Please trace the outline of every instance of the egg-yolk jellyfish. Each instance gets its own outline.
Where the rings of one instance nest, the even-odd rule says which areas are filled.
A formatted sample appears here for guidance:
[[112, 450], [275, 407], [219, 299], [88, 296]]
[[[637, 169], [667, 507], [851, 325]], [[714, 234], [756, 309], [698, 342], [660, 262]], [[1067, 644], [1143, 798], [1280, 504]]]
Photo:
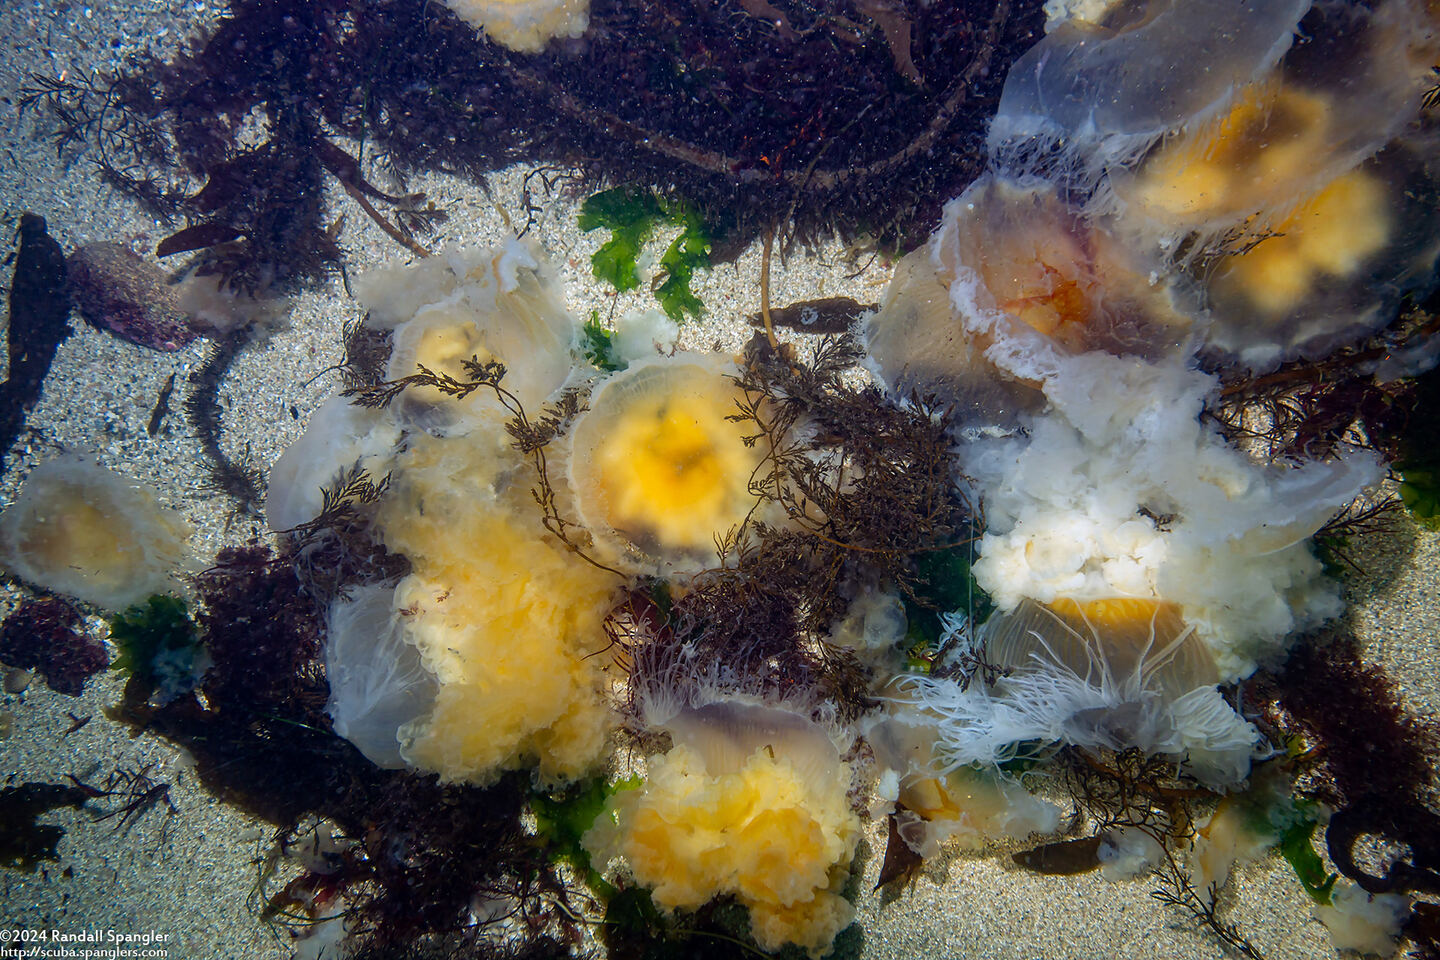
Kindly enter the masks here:
[[871, 367], [894, 394], [933, 393], [954, 406], [960, 425], [1013, 426], [1021, 415], [1038, 413], [1045, 401], [1036, 387], [1054, 374], [1057, 359], [1094, 350], [1149, 359], [1186, 355], [1194, 344], [1199, 320], [1189, 285], [1161, 279], [1161, 263], [1136, 256], [1102, 226], [1090, 222], [1065, 203], [1055, 185], [1035, 177], [1016, 179], [990, 175], [977, 180], [966, 192], [946, 205], [940, 226], [928, 244], [901, 260], [880, 311], [867, 320], [864, 330]]
[[[588, 563], [544, 527], [531, 492], [537, 473], [505, 430], [517, 404], [534, 414], [570, 379], [579, 364], [576, 329], [539, 250], [514, 240], [495, 250], [452, 250], [407, 266], [384, 267], [356, 283], [371, 327], [394, 332], [388, 374], [399, 386], [374, 410], [338, 399], [325, 405], [272, 471], [270, 520], [278, 530], [307, 524], [347, 481], [361, 475], [371, 478], [363, 521], [369, 542], [406, 561], [407, 573], [381, 581], [349, 584], [332, 599], [326, 641], [329, 711], [337, 730], [378, 765], [434, 771], [447, 780], [487, 783], [507, 769], [532, 765], [540, 782], [553, 783], [591, 773], [601, 761], [615, 718], [607, 700], [609, 677], [597, 653], [607, 643], [602, 626], [621, 581], [613, 573]], [[458, 396], [438, 384], [467, 382], [482, 364], [505, 364], [503, 377]], [[419, 371], [429, 373], [425, 382], [402, 383]]]
[[70, 595], [110, 611], [121, 611], [151, 595], [178, 589], [177, 577], [191, 564], [185, 544], [192, 528], [179, 514], [161, 505], [150, 486], [117, 475], [80, 456], [70, 455], [41, 463], [30, 474], [16, 499], [0, 515], [0, 566], [45, 590]]
[[1172, 603], [1125, 599], [1040, 604], [1026, 598], [1012, 612], [993, 615], [979, 633], [986, 661], [1000, 672], [992, 681], [974, 677], [969, 685], [919, 676], [897, 680], [898, 702], [919, 705], [922, 716], [935, 716], [937, 766], [942, 771], [995, 766], [1056, 744], [1117, 750], [1132, 748], [1175, 757], [1190, 776], [1214, 788], [1232, 787], [1244, 779], [1261, 738], [1253, 726], [1237, 715], [1217, 690], [1215, 660]]
[[1219, 114], [1237, 90], [1267, 73], [1290, 47], [1296, 27], [1310, 6], [1310, 0], [1282, 0], [1261, 4], [1237, 0], [1154, 0], [1111, 4], [1094, 23], [1074, 18], [1058, 23], [1011, 67], [988, 140], [997, 169], [1056, 173], [1092, 187], [1109, 167], [1133, 163], [1153, 144], [1181, 126]]
[[614, 795], [582, 842], [599, 864], [622, 855], [635, 879], [651, 889], [655, 903], [668, 910], [695, 909], [720, 896], [732, 895], [750, 910], [751, 934], [764, 950], [777, 950], [787, 943], [799, 945], [816, 958], [828, 953], [837, 933], [853, 919], [853, 907], [840, 894], [862, 830], [848, 797], [852, 773], [834, 742], [838, 731], [809, 717], [803, 707], [711, 692], [684, 706], [663, 696], [645, 708], [647, 723], [671, 735], [671, 750], [647, 758], [645, 785]]
[[[1254, 735], [1217, 694], [1215, 683], [1233, 681], [1283, 654], [1294, 632], [1340, 613], [1339, 593], [1308, 546], [1317, 528], [1384, 475], [1376, 459], [1361, 452], [1330, 462], [1278, 467], [1255, 464], [1200, 421], [1201, 405], [1214, 380], [1175, 362], [1156, 364], [1094, 352], [1066, 358], [1048, 357], [1054, 371], [1042, 382], [1048, 410], [1025, 420], [1025, 433], [968, 442], [965, 466], [985, 505], [987, 526], [972, 569], [978, 585], [992, 596], [1000, 612], [985, 626], [986, 647], [1012, 644], [1006, 659], [1015, 672], [990, 691], [976, 683], [964, 692], [952, 681], [915, 680], [910, 689], [924, 709], [958, 718], [941, 726], [942, 753], [969, 761], [1003, 761], [1008, 743], [1036, 739], [1187, 755], [1190, 770], [1203, 781], [1230, 784], [1245, 776]], [[1180, 661], [1197, 668], [1173, 682], [1155, 668], [1183, 653]], [[1039, 645], [1017, 653], [1016, 636]], [[1115, 613], [1139, 603], [1129, 622]]]
[[730, 359], [714, 354], [682, 354], [639, 361], [601, 382], [567, 440], [565, 455], [576, 514], [593, 536], [596, 552], [607, 562], [632, 572], [671, 575], [702, 570], [716, 562], [716, 542], [747, 519], [759, 502], [749, 486], [764, 453], [746, 442], [746, 428], [732, 419], [741, 392], [731, 379], [739, 371]]

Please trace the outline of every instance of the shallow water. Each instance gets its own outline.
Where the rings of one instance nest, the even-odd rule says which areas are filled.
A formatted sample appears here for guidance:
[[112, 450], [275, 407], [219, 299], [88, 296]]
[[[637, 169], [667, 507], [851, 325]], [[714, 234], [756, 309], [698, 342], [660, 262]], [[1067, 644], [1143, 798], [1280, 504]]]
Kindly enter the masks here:
[[[96, 817], [114, 808], [114, 799], [95, 800], [83, 810], [57, 809], [40, 818], [65, 829], [56, 858], [31, 871], [0, 870], [0, 920], [10, 929], [129, 935], [157, 934], [154, 957], [289, 957], [295, 944], [289, 930], [259, 920], [257, 883], [275, 828], [214, 798], [182, 752], [158, 735], [132, 733], [104, 713], [122, 697], [123, 677], [111, 672], [92, 679], [82, 697], [64, 697], [37, 681], [0, 699], [0, 766], [7, 787], [29, 782], [101, 782], [118, 767], [170, 784], [166, 800], [130, 822]], [[884, 824], [870, 822], [858, 854], [857, 917], [862, 933], [843, 942], [860, 956], [974, 958], [1213, 957], [1221, 948], [1184, 913], [1157, 905], [1146, 879], [1111, 884], [1095, 873], [1072, 877], [1035, 876], [1010, 862], [1016, 842], [941, 857], [902, 892], [874, 891], [885, 846]], [[80, 320], [76, 315], [22, 436], [4, 461], [0, 500], [9, 504], [34, 466], [63, 452], [81, 452], [120, 474], [151, 484], [195, 528], [189, 546], [203, 567], [221, 548], [271, 538], [260, 516], [241, 513], [211, 485], [204, 447], [181, 402], [190, 378], [207, 360], [206, 340], [166, 354], [124, 342]], [[25, 210], [46, 216], [51, 234], [67, 251], [83, 243], [109, 239], [148, 255], [172, 230], [103, 183], [91, 152], [72, 144], [55, 150], [55, 119], [18, 107], [35, 74], [56, 78], [113, 66], [143, 48], [164, 56], [223, 11], [207, 3], [115, 3], [104, 7], [14, 0], [0, 9], [0, 181], [7, 232]], [[288, 325], [240, 353], [220, 388], [225, 453], [261, 465], [273, 464], [324, 400], [337, 392], [342, 327], [364, 315], [337, 270], [297, 287]], [[1385, 667], [1410, 712], [1433, 717], [1440, 705], [1440, 537], [1405, 518], [1394, 531], [1356, 538], [1358, 570], [1345, 573], [1346, 618], [1361, 639], [1367, 660]], [[496, 170], [485, 189], [461, 176], [424, 172], [408, 184], [450, 214], [426, 244], [498, 245], [529, 204], [529, 235], [550, 253], [572, 315], [610, 317], [652, 304], [646, 287], [619, 295], [591, 275], [590, 259], [605, 237], [576, 228], [580, 197], [536, 187], [527, 161]], [[1330, 957], [1333, 949], [1288, 865], [1273, 856], [1243, 867], [1224, 898], [1225, 916], [1271, 958]], [[772, 304], [846, 295], [866, 304], [882, 300], [894, 262], [833, 240], [777, 258], [769, 280]], [[708, 314], [682, 328], [680, 349], [739, 351], [754, 331], [745, 318], [759, 310], [762, 245], [754, 242], [735, 261], [696, 275], [694, 287]], [[346, 217], [341, 239], [348, 276], [406, 254], [330, 177], [324, 201]], [[147, 430], [164, 384], [173, 374], [178, 390], [157, 432]], [[13, 580], [0, 587], [0, 610], [10, 611], [31, 589]], [[597, 946], [588, 930], [579, 949]]]

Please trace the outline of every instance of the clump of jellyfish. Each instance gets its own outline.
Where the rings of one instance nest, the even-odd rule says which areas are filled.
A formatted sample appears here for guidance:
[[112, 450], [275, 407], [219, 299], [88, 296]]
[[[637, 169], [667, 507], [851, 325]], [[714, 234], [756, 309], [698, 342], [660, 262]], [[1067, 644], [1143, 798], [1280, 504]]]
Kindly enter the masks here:
[[[948, 204], [931, 241], [901, 261], [881, 309], [863, 323], [869, 367], [897, 401], [930, 394], [952, 410], [959, 491], [985, 508], [971, 573], [996, 609], [979, 625], [962, 609], [945, 618], [945, 652], [930, 672], [903, 667], [906, 611], [892, 584], [854, 583], [850, 613], [814, 646], [846, 649], [871, 680], [869, 711], [855, 724], [798, 679], [781, 690], [694, 641], [709, 629], [743, 633], [743, 624], [671, 623], [665, 610], [728, 559], [715, 551], [739, 530], [784, 531], [787, 517], [764, 497], [767, 451], [746, 428], [735, 357], [636, 346], [608, 373], [590, 365], [543, 253], [517, 240], [491, 251], [455, 251], [379, 271], [356, 285], [371, 327], [393, 343], [384, 381], [326, 405], [271, 473], [271, 527], [298, 531], [300, 556], [351, 490], [370, 542], [404, 561], [405, 573], [349, 583], [330, 600], [326, 661], [334, 726], [374, 762], [481, 785], [522, 766], [548, 786], [602, 773], [621, 729], [653, 748], [644, 784], [611, 796], [583, 844], [601, 870], [626, 870], [665, 910], [694, 909], [725, 895], [750, 908], [752, 936], [767, 950], [790, 942], [820, 956], [853, 915], [840, 893], [861, 831], [846, 798], [870, 771], [876, 802], [911, 851], [1057, 830], [1060, 811], [1019, 784], [1012, 771], [1064, 747], [1155, 755], [1212, 791], [1240, 791], [1268, 743], [1222, 690], [1284, 656], [1297, 634], [1339, 614], [1342, 602], [1311, 547], [1316, 530], [1383, 479], [1384, 464], [1362, 448], [1278, 462], [1240, 450], [1201, 416], [1225, 373], [1261, 374], [1371, 334], [1394, 318], [1403, 297], [1426, 292], [1439, 250], [1429, 132], [1419, 118], [1440, 41], [1425, 5], [1398, 0], [1370, 7], [1290, 1], [1156, 0], [1144, 3], [1056, 5], [1049, 33], [1012, 68], [989, 138], [990, 171]], [[1114, 832], [1106, 849], [1129, 864], [1159, 858], [1154, 838]]]

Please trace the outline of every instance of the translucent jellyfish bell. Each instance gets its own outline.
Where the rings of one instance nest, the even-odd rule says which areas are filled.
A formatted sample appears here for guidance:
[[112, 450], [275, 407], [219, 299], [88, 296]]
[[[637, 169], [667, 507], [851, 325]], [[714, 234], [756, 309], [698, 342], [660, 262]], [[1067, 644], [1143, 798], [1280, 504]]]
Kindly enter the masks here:
[[[373, 325], [395, 327], [393, 348], [386, 376], [394, 380], [416, 373], [420, 365], [436, 373], [468, 381], [465, 360], [498, 361], [506, 366], [503, 386], [518, 398], [527, 411], [534, 412], [570, 376], [577, 326], [566, 308], [549, 265], [535, 247], [514, 239], [492, 250], [451, 250], [411, 266], [385, 267], [371, 275], [360, 288], [360, 299], [370, 306]], [[408, 388], [393, 404], [400, 423], [434, 433], [465, 433], [482, 424], [494, 424], [509, 417], [489, 390], [479, 390], [459, 402], [431, 386]]]
[[928, 260], [903, 261], [880, 312], [866, 322], [867, 345], [879, 374], [892, 390], [924, 389], [964, 407], [1034, 411], [1038, 399], [1000, 381], [1009, 380], [1037, 384], [1057, 374], [1059, 358], [1094, 350], [1149, 359], [1176, 355], [1191, 342], [1192, 313], [1182, 308], [1187, 295], [1158, 280], [1154, 266], [1122, 246], [1105, 230], [1079, 217], [1047, 182], [1032, 178], [1019, 181], [987, 176], [946, 206], [941, 226], [927, 248]]
[[1213, 354], [1258, 372], [1290, 359], [1318, 356], [1387, 322], [1399, 298], [1428, 287], [1435, 257], [1434, 144], [1423, 146], [1419, 111], [1437, 53], [1435, 24], [1418, 3], [1396, 0], [1373, 9], [1357, 4], [1320, 4], [1304, 18], [1305, 43], [1290, 49], [1274, 70], [1239, 89], [1222, 110], [1179, 127], [1132, 164], [1112, 164], [1086, 205], [1087, 215], [1105, 218], [1133, 249], [1185, 270], [1203, 286], [1215, 320], [1209, 341]]
[[726, 357], [691, 354], [640, 362], [606, 380], [591, 398], [590, 409], [577, 420], [571, 434], [570, 479], [579, 518], [595, 539], [598, 552], [608, 560], [650, 572], [697, 571], [715, 562], [717, 540], [745, 521], [758, 502], [749, 486], [763, 451], [744, 442], [752, 428], [729, 420], [742, 396], [728, 375], [736, 369]]
[[1038, 410], [1044, 400], [1036, 391], [997, 376], [983, 354], [984, 346], [964, 328], [950, 299], [950, 289], [937, 271], [930, 244], [904, 257], [897, 265], [880, 310], [864, 322], [868, 366], [892, 394], [904, 397], [912, 393], [937, 395], [951, 403], [960, 424], [1016, 421], [1019, 412]]
[[1070, 175], [1082, 186], [1092, 186], [1108, 166], [1132, 162], [1164, 135], [1223, 110], [1235, 92], [1271, 70], [1291, 44], [1296, 26], [1310, 6], [1310, 0], [1145, 0], [1117, 3], [1098, 23], [1063, 22], [1012, 65], [988, 139], [996, 168], [1014, 174], [1055, 171]]
[[646, 718], [669, 733], [675, 743], [685, 745], [703, 759], [706, 771], [713, 776], [737, 772], [757, 750], [765, 749], [792, 762], [807, 781], [816, 782], [835, 777], [842, 758], [829, 730], [806, 716], [778, 706], [772, 706], [731, 697], [683, 708], [662, 721]]
[[995, 665], [1019, 672], [1043, 668], [1064, 669], [1121, 698], [1141, 699], [1148, 693], [1175, 699], [1198, 686], [1213, 685], [1219, 680], [1216, 665], [1208, 647], [1182, 619], [1178, 605], [1148, 599], [1112, 598], [1082, 602], [1064, 597], [1047, 606], [1027, 599], [1009, 613], [997, 615], [985, 624], [986, 658]]
[[1217, 259], [1209, 268], [1205, 286], [1213, 321], [1206, 340], [1211, 352], [1230, 362], [1259, 372], [1296, 357], [1319, 357], [1388, 323], [1403, 296], [1424, 294], [1433, 287], [1435, 262], [1440, 251], [1440, 213], [1433, 200], [1437, 186], [1426, 157], [1433, 156], [1433, 142], [1397, 143], [1372, 160], [1340, 176], [1308, 196], [1240, 250]]
[[407, 724], [426, 716], [433, 708], [438, 686], [434, 677], [424, 669], [417, 647], [406, 642], [403, 619], [394, 606], [394, 587], [371, 585], [355, 588], [350, 597], [341, 597], [332, 603], [327, 617], [325, 651], [326, 676], [330, 691], [327, 708], [337, 734], [351, 742], [378, 767], [393, 769], [404, 768], [399, 731]]
[[1228, 705], [1215, 686], [1217, 670], [1213, 656], [1173, 605], [1156, 599], [1107, 598], [1087, 601], [1062, 600], [1048, 606], [1026, 599], [1010, 612], [993, 615], [983, 628], [987, 660], [1011, 670], [992, 685], [907, 677], [899, 686], [908, 700], [939, 718], [938, 760], [948, 770], [972, 763], [998, 763], [1015, 757], [1025, 744], [1037, 741], [1116, 750], [1135, 747], [1146, 752], [1179, 756], [1191, 774], [1209, 785], [1231, 785], [1246, 777], [1258, 732]]

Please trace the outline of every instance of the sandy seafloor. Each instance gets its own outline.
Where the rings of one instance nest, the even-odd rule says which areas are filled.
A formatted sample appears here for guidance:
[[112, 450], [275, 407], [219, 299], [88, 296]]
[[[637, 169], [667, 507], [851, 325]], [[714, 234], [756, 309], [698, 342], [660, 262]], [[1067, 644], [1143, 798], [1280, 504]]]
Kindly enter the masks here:
[[[271, 830], [203, 793], [177, 751], [153, 736], [133, 737], [101, 714], [120, 695], [120, 676], [97, 677], [79, 700], [54, 694], [38, 682], [0, 701], [0, 769], [5, 785], [101, 775], [119, 764], [170, 782], [176, 816], [153, 812], [126, 829], [65, 808], [43, 818], [66, 827], [59, 860], [33, 873], [0, 870], [0, 922], [7, 926], [165, 933], [170, 958], [289, 957], [289, 937], [257, 920], [249, 901]], [[864, 931], [862, 956], [878, 958], [1194, 958], [1222, 956], [1219, 945], [1181, 913], [1153, 902], [1149, 880], [1109, 883], [1099, 876], [1041, 877], [1015, 867], [1004, 853], [960, 854], [930, 868], [899, 898], [872, 895], [884, 836], [871, 827], [858, 912]], [[173, 50], [193, 24], [217, 16], [217, 6], [198, 0], [124, 0], [105, 6], [46, 0], [0, 0], [0, 193], [7, 246], [20, 211], [39, 212], [67, 251], [81, 243], [111, 239], [148, 253], [169, 231], [103, 185], [84, 153], [55, 156], [44, 117], [17, 116], [17, 92], [32, 71], [51, 76], [108, 66], [143, 43]], [[73, 317], [74, 335], [62, 346], [25, 439], [0, 478], [0, 503], [8, 503], [33, 465], [64, 452], [85, 452], [119, 473], [150, 483], [197, 528], [191, 546], [202, 565], [222, 546], [265, 535], [256, 519], [233, 517], [229, 501], [208, 489], [200, 445], [180, 412], [185, 378], [203, 360], [203, 341], [174, 354], [155, 353], [104, 334]], [[337, 387], [333, 374], [310, 379], [340, 358], [340, 325], [362, 313], [335, 275], [296, 298], [289, 327], [241, 355], [222, 389], [226, 450], [268, 464], [300, 433], [309, 414]], [[1399, 532], [1360, 543], [1365, 572], [1347, 583], [1350, 613], [1368, 653], [1394, 677], [1411, 710], [1432, 716], [1440, 702], [1440, 538], [1405, 522]], [[1243, 868], [1225, 896], [1229, 919], [1272, 959], [1335, 956], [1289, 866], [1273, 858]], [[644, 292], [617, 298], [590, 278], [587, 258], [605, 237], [576, 232], [574, 198], [547, 198], [532, 232], [558, 263], [570, 308], [581, 316], [646, 306]], [[772, 303], [845, 294], [864, 302], [879, 300], [889, 276], [888, 264], [832, 246], [779, 264], [773, 278]], [[753, 248], [736, 262], [700, 276], [695, 290], [710, 310], [706, 322], [686, 328], [684, 344], [735, 350], [750, 335], [743, 318], [758, 308], [759, 250]], [[475, 186], [441, 177], [412, 182], [451, 215], [429, 245], [495, 243], [505, 229], [493, 203]], [[404, 253], [335, 188], [330, 210], [347, 214], [342, 242], [352, 273]], [[146, 425], [162, 383], [176, 372], [177, 394], [159, 436], [147, 436]], [[522, 167], [492, 178], [494, 200], [520, 216]], [[11, 609], [24, 588], [0, 584], [0, 616]], [[67, 737], [72, 715], [94, 719]]]

